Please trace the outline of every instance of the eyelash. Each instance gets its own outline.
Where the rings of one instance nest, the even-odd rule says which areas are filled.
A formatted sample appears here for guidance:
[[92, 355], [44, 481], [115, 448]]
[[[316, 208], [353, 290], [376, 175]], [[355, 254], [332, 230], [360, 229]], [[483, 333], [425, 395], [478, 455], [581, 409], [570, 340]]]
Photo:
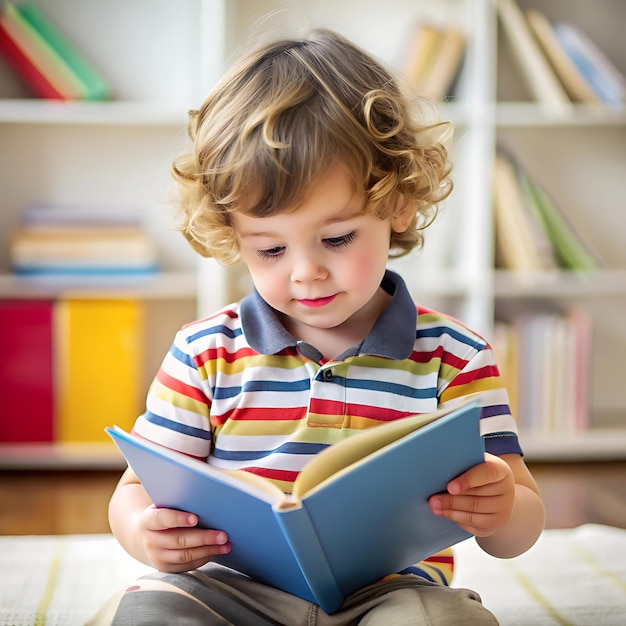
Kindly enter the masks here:
[[[331, 249], [339, 249], [349, 245], [358, 237], [356, 231], [352, 231], [342, 236], [326, 238], [322, 240], [325, 245]], [[285, 248], [284, 246], [277, 246], [272, 248], [264, 250], [257, 250], [258, 256], [265, 260], [275, 259], [280, 257]]]

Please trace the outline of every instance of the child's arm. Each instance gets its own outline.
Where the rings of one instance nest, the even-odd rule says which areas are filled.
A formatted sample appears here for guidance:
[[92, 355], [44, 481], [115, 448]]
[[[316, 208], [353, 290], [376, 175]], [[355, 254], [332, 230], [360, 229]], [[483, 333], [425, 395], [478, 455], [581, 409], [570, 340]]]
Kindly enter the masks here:
[[122, 476], [111, 498], [109, 506], [109, 522], [113, 533], [124, 549], [136, 559], [161, 571], [172, 572], [182, 572], [198, 568], [208, 562], [212, 556], [229, 552], [231, 547], [225, 532], [214, 530], [204, 530], [195, 527], [198, 522], [197, 516], [193, 514], [169, 509], [159, 509], [155, 507], [134, 472], [129, 467]]
[[472, 468], [449, 483], [446, 493], [433, 495], [429, 502], [434, 513], [450, 519], [476, 536], [478, 544], [487, 552], [499, 558], [511, 558], [523, 553], [533, 545], [543, 530], [545, 522], [545, 511], [538, 487], [519, 454], [508, 454], [501, 457], [485, 454], [485, 462]]

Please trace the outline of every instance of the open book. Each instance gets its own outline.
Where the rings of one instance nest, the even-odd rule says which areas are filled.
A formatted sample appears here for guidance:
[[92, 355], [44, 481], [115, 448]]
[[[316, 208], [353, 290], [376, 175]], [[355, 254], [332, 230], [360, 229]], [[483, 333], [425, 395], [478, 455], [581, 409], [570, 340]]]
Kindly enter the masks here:
[[154, 444], [117, 428], [106, 428], [157, 506], [197, 513], [200, 526], [227, 531], [232, 545], [231, 553], [213, 558], [217, 562], [319, 605], [328, 614], [338, 609], [348, 594], [387, 575], [392, 574], [470, 536], [452, 521], [433, 515], [427, 501], [432, 494], [443, 491], [450, 480], [484, 460], [484, 442], [479, 433], [480, 408], [475, 401], [457, 409], [407, 417], [360, 432], [320, 452], [298, 475], [290, 496], [265, 479], [244, 471], [225, 471]]

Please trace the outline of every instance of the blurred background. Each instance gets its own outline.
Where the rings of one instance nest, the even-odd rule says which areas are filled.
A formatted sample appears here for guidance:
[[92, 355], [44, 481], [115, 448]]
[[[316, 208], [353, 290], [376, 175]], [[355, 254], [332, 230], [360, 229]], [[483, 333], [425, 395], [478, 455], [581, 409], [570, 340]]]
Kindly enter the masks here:
[[298, 0], [109, 0], [0, 0], [0, 450], [0, 534], [108, 532], [105, 506], [124, 465], [102, 430], [113, 423], [129, 428], [142, 409], [146, 390], [178, 327], [243, 295], [250, 286], [244, 270], [199, 259], [176, 230], [176, 206], [169, 169], [173, 158], [187, 148], [186, 112], [199, 106], [213, 84], [240, 52], [262, 40], [302, 35], [315, 26], [335, 29], [391, 66], [414, 93], [436, 102], [440, 118], [455, 124], [450, 147], [456, 188], [427, 232], [424, 249], [389, 264], [406, 278], [417, 302], [452, 314], [482, 333], [496, 349], [518, 423], [526, 458], [544, 493], [550, 527], [571, 527], [588, 521], [626, 527], [626, 411], [621, 378], [626, 342], [626, 234], [622, 217], [626, 195], [626, 46], [623, 35], [626, 5], [622, 0], [386, 0]]

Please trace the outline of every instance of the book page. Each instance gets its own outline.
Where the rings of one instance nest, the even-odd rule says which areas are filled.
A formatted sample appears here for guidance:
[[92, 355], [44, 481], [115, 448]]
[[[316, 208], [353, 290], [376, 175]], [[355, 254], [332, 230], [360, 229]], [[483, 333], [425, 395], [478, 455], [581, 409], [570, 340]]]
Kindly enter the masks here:
[[406, 435], [458, 409], [458, 406], [453, 409], [448, 409], [426, 414], [411, 416], [368, 429], [323, 450], [306, 465], [297, 477], [293, 487], [293, 494], [298, 500], [302, 498], [325, 481], [351, 465], [355, 464], [373, 453], [402, 438]]

